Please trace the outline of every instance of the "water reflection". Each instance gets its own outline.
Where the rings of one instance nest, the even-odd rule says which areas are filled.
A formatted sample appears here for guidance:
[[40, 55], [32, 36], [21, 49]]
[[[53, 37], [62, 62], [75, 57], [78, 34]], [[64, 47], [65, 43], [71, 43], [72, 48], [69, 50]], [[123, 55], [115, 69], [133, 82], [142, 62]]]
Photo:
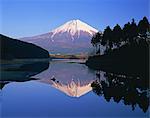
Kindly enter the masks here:
[[101, 75], [99, 70], [96, 74], [97, 76], [97, 80], [94, 81], [91, 85], [94, 93], [95, 93], [99, 96], [104, 96], [105, 100], [109, 103], [112, 98], [116, 103], [123, 101], [124, 105], [128, 105], [132, 107], [132, 110], [134, 110], [137, 105], [145, 112], [148, 110], [149, 104], [149, 80], [144, 78], [134, 77], [127, 77], [122, 75], [118, 75], [110, 73], [105, 73], [104, 75], [105, 79], [101, 79]]
[[11, 82], [22, 82], [32, 80], [37, 80], [34, 78], [30, 78], [30, 77], [39, 73], [47, 69], [48, 69], [49, 65], [49, 62], [47, 61], [21, 61], [22, 62], [17, 62], [9, 64], [1, 64], [0, 67], [1, 67], [0, 74], [1, 75], [0, 78], [0, 86], [1, 90], [3, 88], [5, 84], [7, 84]]
[[62, 92], [63, 92], [67, 95], [73, 97], [80, 97], [85, 94], [91, 91], [92, 89], [91, 84], [93, 81], [91, 80], [90, 82], [90, 80], [83, 84], [80, 79], [79, 81], [78, 79], [78, 82], [74, 81], [73, 79], [69, 82], [65, 84], [64, 84], [61, 82], [57, 80], [53, 79], [47, 80], [49, 79], [43, 79], [45, 80], [41, 80], [39, 81], [47, 84], [49, 84], [53, 87], [61, 91]]
[[32, 77], [41, 79], [38, 81], [44, 83], [48, 84], [53, 87], [59, 90], [69, 96], [74, 97], [80, 97], [83, 95], [84, 95], [92, 90], [91, 85], [92, 82], [97, 79], [94, 76], [94, 71], [88, 69], [88, 67], [83, 64], [79, 64], [83, 61], [76, 60], [72, 61], [74, 60], [55, 60], [51, 62], [51, 64], [50, 68], [43, 72], [38, 74]]
[[[2, 100], [2, 110], [3, 116], [13, 116], [22, 117], [28, 115], [32, 117], [59, 117], [69, 117], [74, 116], [83, 117], [81, 116], [90, 117], [115, 117], [130, 116], [134, 117], [138, 116], [143, 117], [149, 116], [147, 110], [149, 105], [147, 92], [148, 86], [148, 81], [146, 80], [144, 81], [139, 78], [120, 76], [113, 74], [100, 71], [91, 70], [80, 61], [66, 60], [54, 60], [50, 62], [50, 65], [48, 69], [46, 64], [42, 64], [38, 63], [26, 65], [26, 71], [30, 70], [30, 76], [24, 76], [25, 80], [31, 80], [35, 78], [36, 80], [24, 82], [14, 82], [9, 84], [3, 88], [0, 92], [2, 96], [0, 98], [0, 103]], [[135, 109], [133, 113], [129, 108], [124, 106], [128, 105]], [[17, 70], [16, 73], [24, 72], [25, 68], [20, 67], [22, 71]], [[23, 80], [22, 78], [13, 79], [14, 81]], [[10, 81], [3, 81], [2, 86]], [[19, 74], [20, 77], [24, 75]], [[98, 97], [97, 95], [101, 96], [103, 97]], [[143, 113], [141, 109], [143, 109]], [[38, 74], [34, 73], [37, 72]], [[107, 100], [109, 103], [108, 105]], [[116, 103], [112, 102], [115, 101]]]

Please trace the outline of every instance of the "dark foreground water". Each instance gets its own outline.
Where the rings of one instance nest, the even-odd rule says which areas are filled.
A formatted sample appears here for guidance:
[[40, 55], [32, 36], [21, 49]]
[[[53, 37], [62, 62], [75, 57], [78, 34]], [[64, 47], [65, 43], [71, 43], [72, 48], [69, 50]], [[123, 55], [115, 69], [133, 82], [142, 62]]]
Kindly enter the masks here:
[[83, 64], [78, 64], [83, 60], [54, 60], [49, 63], [38, 63], [30, 64], [32, 63], [27, 63], [23, 65], [19, 64], [12, 65], [2, 65], [3, 69], [1, 72], [1, 79], [6, 81], [1, 81], [0, 100], [1, 107], [0, 108], [0, 117], [8, 117], [12, 118], [16, 117], [20, 118], [25, 117], [29, 118], [38, 117], [44, 118], [55, 117], [79, 117], [83, 118], [89, 117], [93, 118], [94, 117], [132, 117], [149, 117], [149, 93], [148, 84], [146, 80], [142, 80], [138, 78], [127, 77], [104, 72], [91, 70]]

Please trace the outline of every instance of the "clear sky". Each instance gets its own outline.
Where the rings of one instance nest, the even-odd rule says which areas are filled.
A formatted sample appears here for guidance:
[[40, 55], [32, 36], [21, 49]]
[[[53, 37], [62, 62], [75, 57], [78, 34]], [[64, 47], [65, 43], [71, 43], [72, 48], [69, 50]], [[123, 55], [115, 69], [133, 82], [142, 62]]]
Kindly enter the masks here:
[[39, 34], [46, 33], [66, 22], [73, 19], [78, 19], [85, 22], [99, 30], [103, 31], [105, 27], [109, 25], [109, 26], [113, 27], [117, 23], [121, 25], [122, 26], [133, 18], [137, 21], [138, 21], [144, 17], [142, 16], [146, 16], [149, 18], [150, 13], [149, 12], [149, 0], [0, 0], [0, 33], [4, 34], [11, 37], [17, 38], [29, 36], [33, 36]]

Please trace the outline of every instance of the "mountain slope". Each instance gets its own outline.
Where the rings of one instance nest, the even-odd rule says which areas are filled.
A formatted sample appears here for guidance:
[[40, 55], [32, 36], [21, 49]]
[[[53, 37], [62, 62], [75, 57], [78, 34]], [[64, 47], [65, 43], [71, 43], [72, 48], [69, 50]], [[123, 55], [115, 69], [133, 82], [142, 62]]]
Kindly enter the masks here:
[[33, 44], [28, 43], [15, 39], [10, 38], [0, 34], [0, 47], [1, 47], [0, 49], [1, 57], [0, 59], [4, 59], [2, 60], [9, 59], [18, 59], [33, 58], [49, 58], [49, 54], [48, 51], [45, 50], [40, 47]]
[[92, 49], [91, 40], [92, 36], [97, 32], [99, 31], [97, 30], [83, 22], [79, 20], [72, 20], [68, 22], [53, 30], [51, 32], [36, 36], [31, 37], [27, 37], [20, 39], [34, 44], [35, 44], [42, 47], [43, 48], [47, 50], [51, 53], [65, 53], [69, 54], [80, 53], [88, 53], [90, 49], [91, 47]]

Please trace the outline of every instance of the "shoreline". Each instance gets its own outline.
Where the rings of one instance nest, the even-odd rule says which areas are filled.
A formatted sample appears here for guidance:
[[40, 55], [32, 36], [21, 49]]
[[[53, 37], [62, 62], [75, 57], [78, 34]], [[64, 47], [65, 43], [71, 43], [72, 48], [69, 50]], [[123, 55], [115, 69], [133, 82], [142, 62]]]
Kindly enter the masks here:
[[118, 74], [123, 74], [127, 75], [140, 76], [146, 78], [150, 77], [149, 76], [149, 44], [145, 46], [136, 45], [135, 47], [128, 46], [128, 45], [121, 47], [118, 49], [114, 50], [111, 52], [107, 54], [101, 55], [97, 55], [89, 57], [87, 61], [86, 60], [86, 65], [90, 68], [96, 70], [101, 70], [111, 72]]

